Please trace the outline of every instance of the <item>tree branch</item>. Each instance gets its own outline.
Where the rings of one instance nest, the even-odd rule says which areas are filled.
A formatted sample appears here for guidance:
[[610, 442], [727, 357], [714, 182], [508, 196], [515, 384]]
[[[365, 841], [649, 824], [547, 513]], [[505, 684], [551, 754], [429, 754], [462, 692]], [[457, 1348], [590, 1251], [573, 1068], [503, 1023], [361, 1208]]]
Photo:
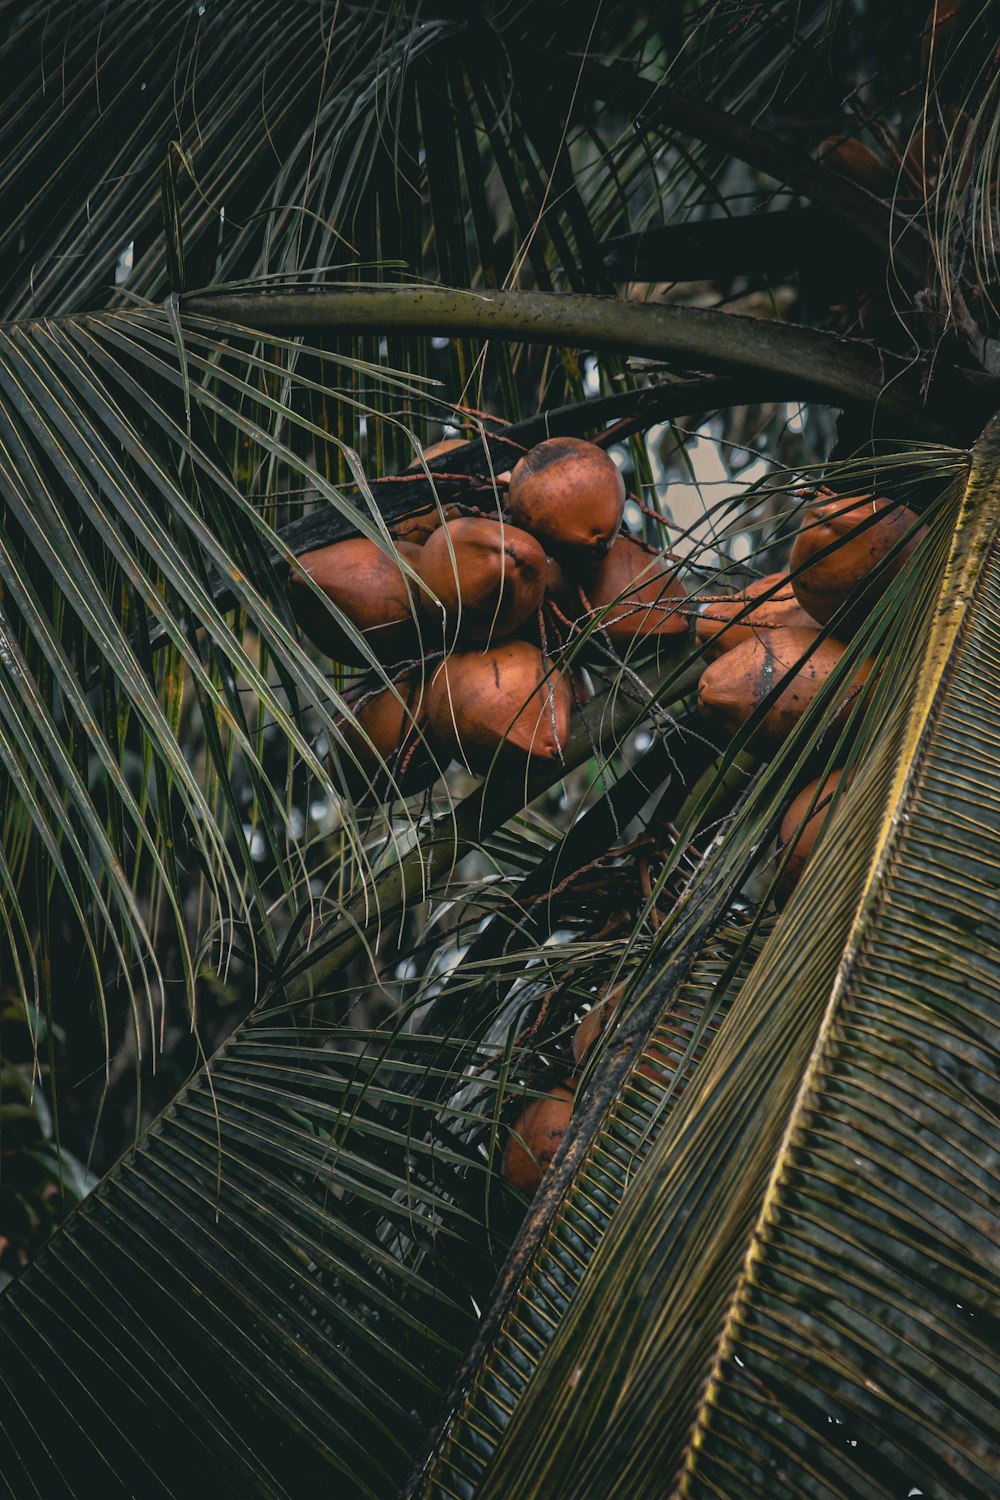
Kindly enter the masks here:
[[637, 78], [633, 69], [621, 62], [589, 61], [585, 71], [589, 96], [618, 101], [635, 115], [637, 127], [647, 130], [663, 125], [673, 133], [693, 138], [741, 161], [826, 209], [858, 238], [869, 242], [906, 282], [919, 289], [927, 285], [933, 267], [927, 237], [920, 225], [894, 214], [889, 205], [824, 162], [804, 156], [775, 137], [741, 121], [727, 111], [676, 90], [648, 84], [647, 102], [636, 107]]
[[778, 275], [804, 269], [821, 271], [839, 287], [846, 272], [855, 276], [857, 264], [870, 265], [873, 257], [860, 258], [852, 232], [823, 208], [806, 206], [672, 224], [654, 224], [639, 232], [606, 238], [601, 244], [604, 266], [615, 280], [689, 281], [727, 278], [761, 272]]
[[662, 123], [719, 149], [762, 172], [827, 209], [856, 235], [872, 244], [904, 280], [917, 288], [927, 285], [932, 262], [926, 237], [917, 224], [910, 222], [905, 227], [888, 204], [825, 163], [801, 156], [773, 137], [708, 104], [671, 90], [658, 90], [645, 124]]
[[968, 411], [969, 395], [949, 410], [921, 397], [917, 373], [892, 356], [862, 343], [801, 326], [683, 306], [642, 304], [586, 295], [409, 287], [243, 293], [204, 292], [183, 298], [183, 314], [230, 322], [257, 332], [278, 331], [285, 335], [325, 330], [333, 334], [368, 331], [403, 332], [502, 339], [670, 359], [690, 369], [780, 377], [793, 384], [798, 397], [838, 406], [853, 405], [875, 408], [905, 433], [949, 442], [980, 429], [990, 412]]

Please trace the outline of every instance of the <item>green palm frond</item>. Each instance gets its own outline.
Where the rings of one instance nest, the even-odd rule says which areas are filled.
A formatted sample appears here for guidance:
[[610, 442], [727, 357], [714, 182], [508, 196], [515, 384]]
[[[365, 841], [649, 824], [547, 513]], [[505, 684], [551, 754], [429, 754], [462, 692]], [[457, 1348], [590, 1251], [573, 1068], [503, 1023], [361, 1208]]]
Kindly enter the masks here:
[[[671, 89], [711, 98], [726, 109], [762, 109], [780, 85], [792, 93], [838, 35], [839, 7], [779, 5], [762, 27], [711, 2], [682, 16], [669, 4], [655, 7], [639, 26], [628, 6], [484, 7], [476, 17], [415, 19], [416, 7], [394, 3], [339, 12], [334, 24], [320, 3], [304, 3], [284, 17], [262, 0], [235, 9], [151, 1], [53, 14], [41, 3], [26, 8], [5, 39], [12, 77], [21, 78], [0, 119], [0, 153], [12, 202], [24, 197], [7, 231], [15, 250], [3, 302], [10, 317], [79, 309], [122, 283], [142, 296], [159, 297], [168, 289], [166, 249], [160, 234], [159, 168], [171, 139], [182, 152], [177, 208], [189, 285], [250, 276], [295, 277], [352, 261], [406, 260], [410, 270], [456, 281], [461, 268], [502, 281], [522, 262], [542, 288], [564, 273], [576, 289], [602, 289], [595, 242], [662, 192], [661, 170], [634, 124], [666, 62]], [[598, 132], [605, 148], [595, 157], [579, 144]], [[423, 248], [426, 229], [434, 229], [429, 260]], [[49, 83], [60, 79], [55, 113]], [[656, 141], [655, 119], [641, 122]]]
[[[194, 1006], [198, 945], [215, 928], [224, 953], [238, 932], [249, 935], [267, 964], [280, 946], [251, 851], [254, 835], [267, 841], [289, 914], [313, 900], [303, 882], [308, 851], [289, 821], [288, 787], [305, 774], [339, 812], [343, 843], [363, 882], [372, 855], [337, 779], [315, 748], [317, 734], [342, 746], [340, 683], [303, 651], [283, 593], [289, 553], [273, 527], [283, 508], [266, 490], [300, 492], [341, 515], [349, 526], [391, 545], [378, 511], [326, 478], [322, 453], [343, 448], [307, 416], [316, 384], [298, 373], [299, 346], [256, 346], [238, 331], [207, 323], [185, 329], [181, 360], [169, 312], [147, 311], [11, 326], [0, 335], [3, 525], [0, 556], [7, 663], [2, 692], [0, 750], [10, 790], [4, 801], [5, 879], [9, 893], [41, 886], [61, 907], [91, 971], [89, 989], [104, 1014], [109, 974], [119, 973], [133, 1002], [137, 1031], [155, 1043], [164, 1021], [160, 952], [173, 948], [186, 1005]], [[325, 397], [361, 414], [386, 393], [425, 406], [424, 388], [378, 369], [327, 360]], [[54, 920], [48, 942], [34, 952], [12, 915], [5, 915], [10, 949], [23, 976], [48, 970], [68, 928]], [[191, 714], [201, 719], [205, 758], [193, 763], [179, 730]], [[201, 930], [192, 930], [191, 883], [197, 887]], [[50, 1006], [52, 993], [37, 979], [26, 990]], [[335, 368], [350, 387], [342, 395], [332, 384]], [[239, 473], [248, 447], [256, 464]], [[216, 604], [223, 579], [228, 611]]]
[[[78, 1494], [85, 1475], [111, 1492], [183, 1494], [195, 1473], [225, 1493], [297, 1495], [306, 1479], [349, 1486], [343, 1493], [378, 1495], [402, 1476], [445, 1375], [475, 1327], [474, 1301], [487, 1293], [504, 1240], [483, 1235], [484, 1160], [463, 1137], [459, 1116], [444, 1126], [412, 1110], [398, 1087], [414, 1070], [474, 1063], [474, 1048], [455, 1055], [444, 1039], [373, 1038], [272, 1020], [226, 1046], [211, 1068], [178, 1099], [139, 1153], [127, 1156], [5, 1298], [0, 1377], [22, 1430], [5, 1425], [4, 1475], [16, 1494], [68, 1486]], [[44, 1388], [63, 1393], [43, 1415], [36, 1406]], [[479, 1117], [466, 1115], [466, 1135]]]
[[547, 1219], [544, 1236], [532, 1235], [506, 1267], [488, 1316], [477, 1330], [475, 1376], [457, 1414], [451, 1418], [428, 1484], [431, 1494], [475, 1494], [485, 1479], [498, 1444], [547, 1347], [578, 1290], [579, 1283], [658, 1134], [710, 1046], [760, 947], [760, 938], [747, 942], [753, 913], [742, 910], [727, 913], [625, 1071], [609, 1101], [603, 1079], [597, 1086], [604, 1099], [599, 1124], [593, 1123], [574, 1161], [572, 1180], [546, 1187], [546, 1203], [534, 1211]]

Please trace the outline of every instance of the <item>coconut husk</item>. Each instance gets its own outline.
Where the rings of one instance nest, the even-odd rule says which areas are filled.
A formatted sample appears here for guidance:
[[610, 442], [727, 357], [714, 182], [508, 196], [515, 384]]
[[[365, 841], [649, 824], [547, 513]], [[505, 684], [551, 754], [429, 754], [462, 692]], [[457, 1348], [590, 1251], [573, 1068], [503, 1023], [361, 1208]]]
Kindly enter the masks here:
[[778, 837], [779, 852], [783, 852], [794, 839], [795, 846], [776, 883], [773, 897], [779, 909], [784, 907], [802, 874], [831, 809], [831, 802], [844, 771], [837, 769], [823, 778], [816, 779], [795, 797], [781, 821]]
[[[289, 572], [288, 595], [298, 625], [315, 644], [336, 660], [353, 665], [368, 665], [368, 660], [340, 623], [314, 595], [301, 574], [307, 574], [365, 638], [379, 662], [391, 663], [416, 654], [415, 588], [392, 556], [368, 539], [357, 536], [304, 554], [297, 559], [298, 570]], [[401, 540], [396, 544], [398, 552], [413, 567], [419, 558], [419, 549]]]
[[896, 174], [886, 161], [868, 146], [852, 137], [837, 134], [824, 139], [815, 155], [823, 165], [832, 169], [881, 198], [891, 197], [895, 184]]
[[395, 523], [391, 529], [393, 537], [419, 547], [424, 545], [427, 540], [443, 523], [457, 518], [462, 514], [458, 506], [450, 504], [442, 507], [432, 506], [407, 516]]
[[[768, 630], [779, 628], [816, 629], [817, 623], [802, 607], [796, 598], [787, 573], [768, 576], [747, 586], [744, 590], [704, 601], [695, 622], [696, 641], [709, 662], [747, 640], [758, 636]], [[771, 596], [754, 608], [753, 600], [769, 592]]]
[[[706, 718], [729, 734], [734, 736], [770, 692], [781, 683], [782, 690], [748, 745], [755, 754], [768, 754], [780, 747], [812, 702], [846, 650], [843, 643], [830, 637], [818, 643], [816, 631], [800, 629], [776, 629], [746, 641], [723, 655], [706, 668], [699, 681], [699, 709]], [[868, 679], [872, 663], [865, 661], [843, 696], [845, 705]], [[807, 651], [812, 653], [798, 670], [791, 670]]]
[[509, 1184], [528, 1197], [536, 1192], [564, 1137], [572, 1115], [575, 1098], [575, 1085], [571, 1079], [551, 1089], [546, 1097], [531, 1101], [512, 1126], [504, 1153], [502, 1167], [503, 1175]]
[[577, 438], [560, 437], [539, 444], [522, 457], [512, 471], [508, 491], [508, 507], [512, 522], [533, 534], [565, 567], [584, 567], [606, 554], [620, 529], [625, 505], [625, 487], [614, 461], [596, 445]]
[[[917, 522], [918, 516], [906, 506], [895, 506], [889, 499], [866, 496], [851, 498], [838, 497], [816, 503], [806, 511], [789, 559], [792, 587], [801, 607], [818, 622], [826, 623], [850, 600], [851, 608], [838, 623], [837, 634], [847, 640], [862, 623], [927, 533], [922, 525], [879, 575], [864, 586], [872, 573]], [[836, 550], [813, 562], [818, 553], [835, 543]]]
[[663, 554], [652, 554], [634, 538], [623, 533], [613, 544], [606, 558], [595, 566], [582, 582], [556, 581], [555, 601], [565, 616], [580, 625], [590, 622], [617, 646], [625, 646], [638, 639], [683, 634], [687, 629], [687, 619], [678, 606], [687, 600], [687, 594], [676, 578], [676, 564]]
[[[340, 717], [337, 722], [349, 750], [356, 759], [343, 752], [339, 758], [339, 770], [355, 803], [384, 799], [393, 793], [404, 797], [425, 790], [438, 778], [447, 759], [434, 743], [423, 709], [424, 685], [422, 673], [417, 669], [398, 679], [391, 687], [385, 686], [363, 697], [351, 718]], [[331, 764], [331, 769], [336, 776], [338, 766]]]
[[626, 985], [624, 981], [608, 993], [603, 992], [580, 1021], [574, 1033], [572, 1044], [573, 1059], [578, 1065], [582, 1065], [613, 1016], [625, 992]]
[[466, 440], [462, 438], [452, 438], [450, 439], [442, 439], [422, 450], [422, 457], [414, 460], [407, 466], [407, 472], [423, 469], [424, 464], [455, 450], [465, 446]]
[[429, 683], [425, 707], [433, 732], [442, 746], [475, 771], [488, 771], [498, 756], [528, 758], [547, 764], [560, 758], [568, 740], [573, 697], [566, 674], [546, 669], [540, 650], [529, 641], [511, 640], [485, 650], [454, 653], [443, 661]]
[[422, 550], [417, 570], [427, 590], [421, 599], [426, 611], [440, 623], [443, 610], [447, 636], [453, 636], [458, 629], [470, 640], [503, 639], [537, 611], [545, 589], [546, 557], [538, 541], [525, 531], [489, 518], [467, 517], [450, 521], [431, 536]]

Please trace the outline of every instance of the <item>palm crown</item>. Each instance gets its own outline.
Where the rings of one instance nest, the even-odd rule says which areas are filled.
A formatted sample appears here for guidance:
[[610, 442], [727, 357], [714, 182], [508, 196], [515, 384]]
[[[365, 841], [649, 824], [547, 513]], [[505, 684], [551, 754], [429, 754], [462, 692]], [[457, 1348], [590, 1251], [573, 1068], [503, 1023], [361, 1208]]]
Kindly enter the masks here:
[[[0, 394], [3, 1121], [9, 1198], [34, 1226], [9, 1248], [0, 1313], [0, 1466], [12, 1493], [303, 1494], [318, 1481], [366, 1496], [983, 1494], [997, 1465], [996, 1243], [998, 724], [997, 136], [993, 3], [859, 9], [830, 5], [343, 6], [113, 1], [56, 9], [39, 2], [6, 9]], [[491, 756], [401, 792], [409, 760], [372, 761], [360, 709], [403, 677], [305, 578], [299, 557], [359, 535], [419, 584], [397, 523], [450, 506], [496, 517], [516, 459], [551, 436], [597, 438], [627, 481], [626, 522], [693, 602], [776, 572], [816, 494], [886, 497], [916, 513], [861, 620], [845, 605], [819, 634], [845, 643], [829, 678], [790, 735], [760, 739], [775, 693], [732, 735], [698, 713], [701, 648], [688, 631], [616, 644], [605, 615], [543, 614], [540, 648], [577, 668], [572, 724], [549, 765]], [[527, 1104], [569, 1081], [573, 1120], [529, 1207], [504, 1179], [500, 1158]], [[790, 896], [792, 850], [774, 838], [791, 797], [841, 770], [820, 845]], [[341, 633], [334, 663], [302, 638], [300, 588]], [[414, 651], [429, 675], [449, 648], [425, 622]], [[420, 453], [442, 431], [465, 442], [435, 458]]]

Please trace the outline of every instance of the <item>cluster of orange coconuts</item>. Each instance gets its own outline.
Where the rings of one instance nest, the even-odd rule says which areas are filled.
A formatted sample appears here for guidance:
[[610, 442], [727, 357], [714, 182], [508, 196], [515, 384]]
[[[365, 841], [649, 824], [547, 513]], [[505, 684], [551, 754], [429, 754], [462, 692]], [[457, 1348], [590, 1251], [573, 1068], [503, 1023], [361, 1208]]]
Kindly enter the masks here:
[[300, 626], [320, 648], [342, 663], [363, 667], [369, 662], [361, 641], [386, 669], [390, 682], [358, 696], [353, 717], [338, 725], [359, 771], [348, 779], [355, 800], [424, 791], [453, 757], [478, 774], [497, 764], [557, 763], [567, 743], [575, 698], [571, 672], [560, 660], [560, 647], [589, 626], [617, 651], [642, 638], [685, 633], [688, 623], [678, 607], [687, 601], [671, 562], [621, 530], [626, 490], [616, 465], [601, 447], [578, 438], [549, 438], [524, 454], [510, 474], [504, 512], [468, 513], [454, 504], [405, 518], [394, 529], [394, 551], [360, 536], [301, 555], [287, 583], [292, 609]]
[[[767, 696], [778, 689], [748, 748], [765, 756], [780, 746], [838, 664], [851, 638], [918, 545], [926, 530], [912, 509], [875, 496], [843, 498], [823, 490], [805, 512], [789, 558], [788, 572], [766, 577], [738, 594], [704, 601], [695, 632], [709, 662], [699, 682], [699, 708], [706, 718], [734, 734]], [[775, 892], [776, 904], [783, 906], [794, 888], [823, 824], [842, 771], [836, 770], [803, 788], [784, 816], [779, 832], [779, 851], [796, 842], [779, 876]], [[872, 666], [866, 660], [847, 685], [836, 714], [844, 713], [864, 691]], [[836, 618], [836, 633], [818, 642], [819, 630]]]
[[[626, 650], [638, 640], [683, 634], [693, 612], [697, 643], [708, 662], [699, 682], [698, 708], [717, 728], [734, 735], [769, 694], [774, 696], [748, 747], [764, 757], [780, 746], [835, 668], [850, 638], [919, 542], [924, 530], [913, 512], [886, 499], [819, 492], [805, 512], [785, 573], [765, 577], [738, 593], [690, 600], [676, 580], [674, 563], [621, 531], [626, 493], [617, 467], [600, 446], [577, 439], [557, 437], [530, 449], [510, 473], [505, 510], [485, 515], [452, 505], [409, 516], [394, 527], [395, 554], [373, 541], [357, 537], [302, 555], [288, 582], [291, 605], [301, 628], [324, 650], [343, 664], [366, 666], [362, 639], [392, 681], [362, 695], [340, 729], [360, 768], [355, 797], [426, 790], [452, 756], [479, 772], [494, 765], [557, 762], [568, 738], [574, 693], [560, 649], [590, 626], [605, 649]], [[505, 1179], [528, 1196], [536, 1190], [570, 1122], [577, 1086], [575, 1072], [527, 1105], [510, 1128], [503, 1159]], [[779, 877], [776, 899], [783, 905], [812, 850], [841, 771], [800, 791], [780, 826], [779, 847], [796, 844]], [[622, 997], [620, 987], [598, 999], [577, 1025], [572, 1047], [574, 1068], [581, 1067]], [[864, 663], [844, 691], [840, 713], [865, 689], [871, 663]], [[640, 1070], [655, 1080], [671, 1065], [653, 1053]], [[819, 641], [820, 628], [836, 617], [836, 634]]]
[[[912, 510], [872, 496], [844, 498], [825, 491], [807, 508], [791, 552], [787, 572], [766, 577], [739, 592], [699, 601], [695, 636], [709, 662], [699, 682], [699, 708], [709, 720], [735, 734], [772, 689], [781, 689], [750, 743], [763, 756], [777, 748], [807, 708], [844, 653], [847, 642], [921, 540], [925, 530]], [[507, 1181], [529, 1197], [536, 1191], [570, 1123], [578, 1081], [570, 1075], [527, 1105], [510, 1128], [502, 1168]], [[843, 772], [838, 768], [802, 789], [784, 814], [778, 838], [780, 852], [795, 841], [777, 881], [775, 900], [783, 907], [803, 870], [828, 813]], [[573, 1063], [580, 1068], [620, 1003], [624, 984], [598, 997], [577, 1026], [572, 1043]], [[654, 1081], [665, 1076], [673, 1063], [654, 1049], [640, 1065], [640, 1073]], [[844, 707], [865, 687], [872, 664], [864, 663], [846, 689]], [[839, 613], [838, 633], [817, 644], [821, 627]]]
[[[702, 600], [695, 636], [709, 662], [699, 682], [699, 707], [706, 718], [734, 735], [768, 695], [780, 689], [748, 745], [763, 756], [777, 749], [809, 706], [845, 652], [847, 643], [913, 551], [924, 532], [912, 510], [872, 496], [843, 498], [824, 491], [806, 510], [790, 554], [788, 571], [766, 577], [739, 593]], [[844, 696], [853, 700], [867, 680], [871, 665], [865, 662], [858, 671]], [[818, 642], [820, 628], [836, 618], [836, 633]]]

